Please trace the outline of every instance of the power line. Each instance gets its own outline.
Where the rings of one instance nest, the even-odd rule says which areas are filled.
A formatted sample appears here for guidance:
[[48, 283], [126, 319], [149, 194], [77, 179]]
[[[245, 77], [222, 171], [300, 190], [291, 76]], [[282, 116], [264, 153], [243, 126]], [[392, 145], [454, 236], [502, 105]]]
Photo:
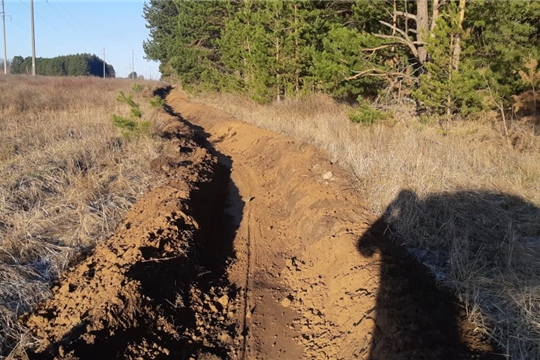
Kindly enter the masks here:
[[[53, 29], [59, 33], [63, 35], [65, 35], [65, 33], [58, 29], [55, 25], [51, 23], [44, 17], [38, 12], [37, 14], [36, 12], [37, 17], [38, 17], [44, 22], [47, 24]], [[32, 5], [33, 1], [33, 0], [30, 0]]]
[[[38, 17], [44, 22], [47, 24], [53, 29], [63, 35], [64, 35], [64, 32], [63, 32], [56, 27], [56, 26], [51, 23], [44, 17], [39, 13], [35, 13], [37, 17]], [[25, 2], [23, 0], [19, 0], [19, 2], [21, 2], [23, 4], [33, 12], [33, 0], [30, 0], [30, 6]]]
[[9, 23], [14, 25], [26, 31], [26, 32], [30, 32], [30, 29], [29, 28], [18, 23], [13, 21], [13, 19], [11, 19]]
[[[46, 2], [55, 13], [72, 29], [78, 33], [80, 35], [88, 42], [94, 43], [92, 44], [95, 45], [99, 45], [93, 40], [87, 37], [85, 33], [79, 28], [72, 23], [69, 19], [69, 17], [67, 18], [63, 15], [54, 7], [52, 5], [49, 1], [50, 0], [46, 0]], [[66, 12], [68, 12], [66, 8], [62, 5], [62, 6]]]
[[[10, 23], [15, 25], [26, 31], [30, 32], [30, 30], [29, 28], [18, 23], [13, 21], [13, 19], [10, 15]], [[29, 9], [29, 5], [21, 0], [18, 1], [20, 2], [24, 5]]]
[[19, 0], [19, 2], [20, 2], [26, 6], [28, 9], [29, 7], [29, 5], [22, 0]]

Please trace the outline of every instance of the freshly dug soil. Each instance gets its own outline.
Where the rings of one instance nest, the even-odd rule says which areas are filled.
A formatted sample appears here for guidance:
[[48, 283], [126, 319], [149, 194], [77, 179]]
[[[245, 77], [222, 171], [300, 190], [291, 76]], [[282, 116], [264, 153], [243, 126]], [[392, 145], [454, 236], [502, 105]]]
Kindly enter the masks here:
[[[209, 272], [204, 266], [204, 242], [213, 221], [222, 217], [230, 171], [197, 142], [193, 130], [171, 116], [169, 122], [162, 130], [164, 142], [161, 156], [150, 164], [156, 173], [156, 187], [140, 199], [129, 212], [113, 237], [98, 246], [90, 256], [71, 269], [53, 289], [54, 297], [42, 305], [24, 321], [38, 341], [36, 348], [27, 350], [29, 358], [99, 359], [158, 358], [166, 356], [179, 359], [195, 357], [202, 353], [232, 358], [237, 330], [229, 315], [237, 311], [234, 301], [237, 290], [221, 280], [223, 274]], [[223, 253], [222, 259], [227, 259], [231, 254]], [[23, 353], [14, 356], [24, 358]]]
[[213, 109], [186, 100], [179, 90], [172, 90], [167, 99], [169, 112], [176, 116], [163, 130], [165, 144], [162, 155], [151, 164], [156, 169], [156, 187], [136, 204], [112, 238], [95, 249], [94, 253], [69, 271], [54, 289], [54, 297], [23, 320], [36, 338], [36, 346], [17, 358], [123, 359], [360, 359], [496, 359], [493, 348], [467, 321], [455, 298], [438, 288], [425, 267], [385, 236], [386, 223], [370, 214], [356, 192], [350, 176], [313, 147], [272, 132], [243, 123]]

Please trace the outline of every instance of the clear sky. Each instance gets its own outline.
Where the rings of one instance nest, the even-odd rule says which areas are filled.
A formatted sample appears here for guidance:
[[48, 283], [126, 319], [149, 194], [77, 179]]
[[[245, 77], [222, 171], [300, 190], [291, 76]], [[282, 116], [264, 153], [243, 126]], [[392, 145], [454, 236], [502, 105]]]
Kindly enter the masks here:
[[[127, 77], [132, 70], [132, 52], [134, 55], [134, 70], [140, 75], [155, 79], [159, 78], [158, 63], [145, 60], [142, 42], [148, 38], [148, 31], [145, 26], [146, 22], [142, 16], [144, 0], [89, 1], [73, 0], [34, 0], [36, 51], [36, 57], [52, 58], [56, 56], [83, 53], [95, 54], [103, 59], [103, 48], [105, 48], [105, 61], [114, 67], [117, 77]], [[9, 60], [18, 55], [25, 57], [31, 56], [31, 43], [30, 0], [5, 0], [7, 47], [7, 56]], [[0, 58], [3, 58], [3, 47], [0, 47]]]

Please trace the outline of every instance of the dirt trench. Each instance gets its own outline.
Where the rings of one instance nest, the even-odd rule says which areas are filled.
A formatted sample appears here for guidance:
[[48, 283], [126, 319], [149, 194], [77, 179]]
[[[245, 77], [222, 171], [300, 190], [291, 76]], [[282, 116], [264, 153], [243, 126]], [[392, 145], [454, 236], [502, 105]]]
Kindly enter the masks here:
[[384, 235], [386, 225], [370, 213], [355, 191], [348, 173], [332, 163], [315, 148], [278, 134], [243, 123], [213, 109], [187, 100], [178, 89], [167, 95], [168, 111], [175, 116], [162, 130], [165, 143], [162, 154], [152, 165], [158, 174], [155, 188], [136, 204], [111, 239], [96, 248], [93, 254], [68, 272], [54, 289], [54, 297], [24, 319], [35, 341], [33, 347], [15, 354], [14, 358], [127, 359], [440, 359], [495, 359], [493, 347], [467, 321], [456, 300], [437, 287], [425, 268]]

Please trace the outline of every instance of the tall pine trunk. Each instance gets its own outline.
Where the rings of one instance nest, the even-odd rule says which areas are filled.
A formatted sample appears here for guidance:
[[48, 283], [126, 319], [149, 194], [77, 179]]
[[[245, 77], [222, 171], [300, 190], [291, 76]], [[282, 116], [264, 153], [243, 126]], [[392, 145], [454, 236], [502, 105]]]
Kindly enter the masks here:
[[455, 36], [454, 47], [453, 52], [452, 65], [453, 69], [457, 71], [459, 68], [460, 57], [461, 51], [461, 47], [462, 25], [464, 20], [465, 12], [466, 0], [459, 0], [459, 11], [458, 28], [458, 32]]
[[[427, 52], [422, 42], [425, 42], [424, 36], [428, 34], [430, 28], [429, 25], [428, 4], [428, 0], [417, 0], [416, 3], [417, 7], [416, 22], [416, 27], [417, 35], [416, 33], [417, 41], [421, 43], [417, 46], [418, 54], [418, 60], [421, 65], [425, 63], [427, 59]], [[436, 21], [433, 18], [432, 21]]]

